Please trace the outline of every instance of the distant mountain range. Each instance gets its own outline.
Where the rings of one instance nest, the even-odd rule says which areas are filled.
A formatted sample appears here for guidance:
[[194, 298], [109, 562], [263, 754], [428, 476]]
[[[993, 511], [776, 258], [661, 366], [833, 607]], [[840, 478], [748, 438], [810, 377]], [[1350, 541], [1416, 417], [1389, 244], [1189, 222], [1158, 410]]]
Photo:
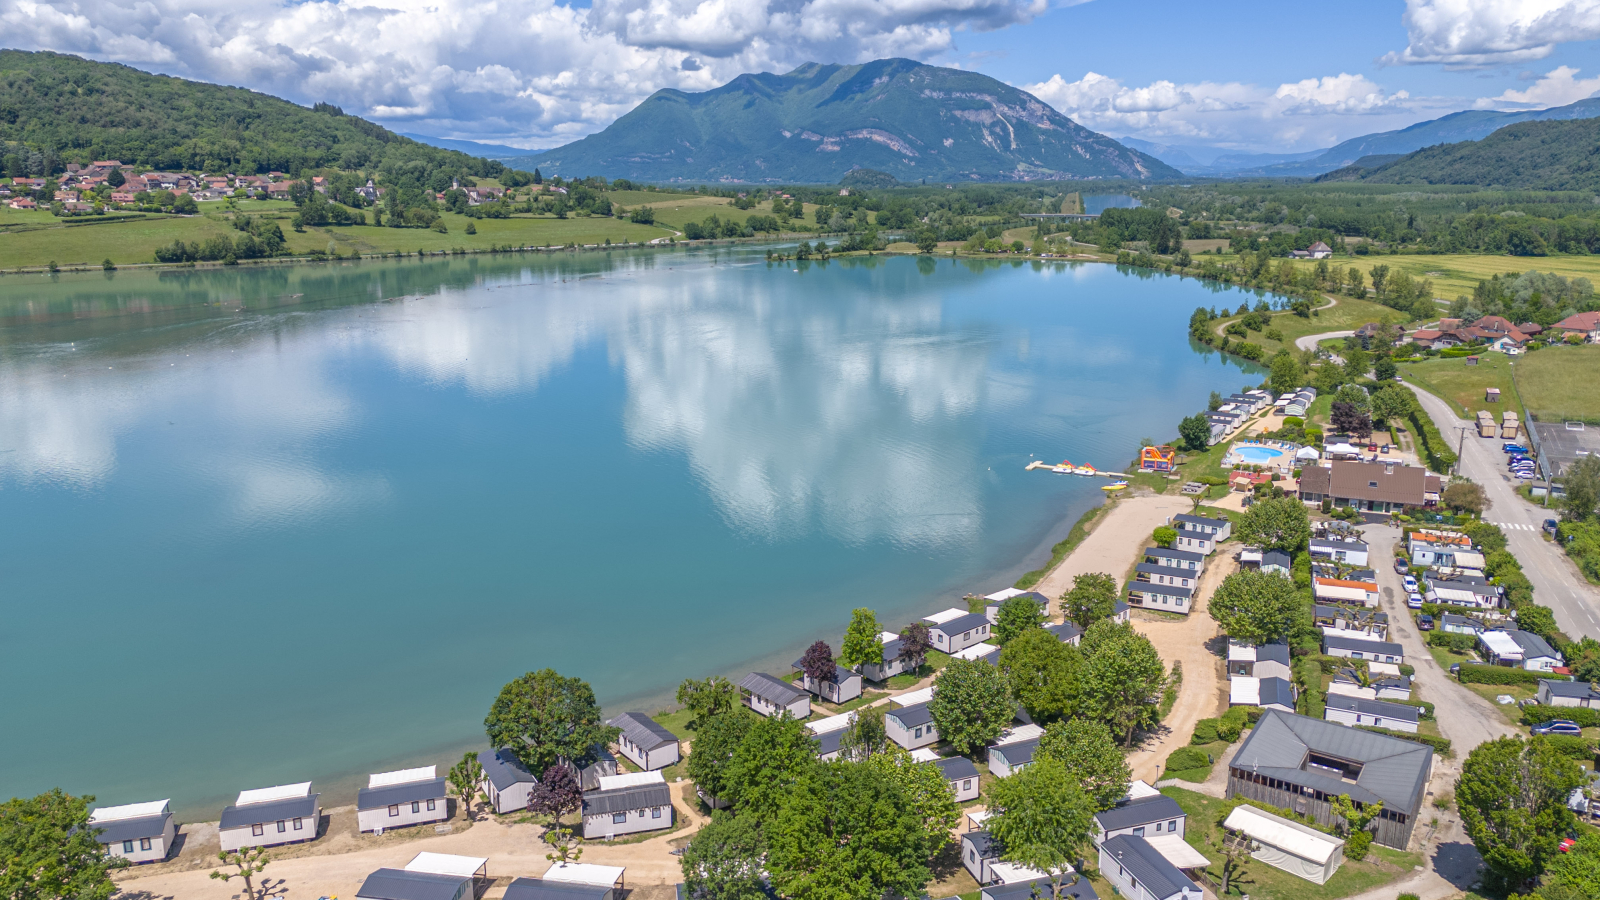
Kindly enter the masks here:
[[906, 59], [885, 59], [854, 66], [807, 64], [785, 74], [746, 74], [703, 94], [661, 89], [599, 133], [556, 149], [504, 160], [509, 166], [567, 176], [598, 175], [656, 182], [833, 183], [857, 167], [883, 171], [908, 184], [923, 181], [1013, 181], [1109, 178], [1156, 180], [1179, 178], [1181, 173], [1166, 163], [1085, 128], [1029, 94], [982, 74], [932, 66]]
[[440, 148], [459, 151], [474, 156], [498, 160], [510, 158], [519, 158], [543, 152], [541, 149], [518, 148], [505, 145], [491, 144], [465, 140], [443, 138], [413, 133], [400, 132], [401, 135], [421, 143]]
[[1236, 177], [1310, 178], [1350, 166], [1367, 156], [1401, 156], [1435, 145], [1479, 140], [1505, 127], [1524, 122], [1600, 118], [1600, 98], [1590, 98], [1550, 109], [1507, 112], [1472, 110], [1458, 112], [1393, 131], [1370, 134], [1351, 139], [1328, 149], [1298, 154], [1243, 154], [1192, 145], [1163, 145], [1125, 136], [1122, 143], [1153, 156], [1191, 176]]
[[1600, 160], [1596, 159], [1595, 148], [1600, 145], [1600, 118], [1520, 122], [1503, 128], [1479, 140], [1431, 146], [1400, 157], [1371, 156], [1360, 159], [1355, 164], [1320, 176], [1318, 181], [1356, 181], [1403, 184], [1462, 184], [1538, 190], [1600, 190]]

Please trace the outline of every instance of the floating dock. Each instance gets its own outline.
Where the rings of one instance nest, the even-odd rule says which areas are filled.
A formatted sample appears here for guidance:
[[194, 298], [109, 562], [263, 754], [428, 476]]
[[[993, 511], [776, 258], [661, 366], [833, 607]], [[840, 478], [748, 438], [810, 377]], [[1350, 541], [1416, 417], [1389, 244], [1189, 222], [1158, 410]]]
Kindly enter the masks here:
[[1060, 464], [1049, 463], [1041, 460], [1030, 462], [1024, 469], [1028, 471], [1042, 470], [1060, 474], [1072, 474], [1090, 476], [1098, 476], [1119, 479], [1127, 478], [1124, 473], [1097, 470], [1090, 466], [1077, 466], [1065, 461]]

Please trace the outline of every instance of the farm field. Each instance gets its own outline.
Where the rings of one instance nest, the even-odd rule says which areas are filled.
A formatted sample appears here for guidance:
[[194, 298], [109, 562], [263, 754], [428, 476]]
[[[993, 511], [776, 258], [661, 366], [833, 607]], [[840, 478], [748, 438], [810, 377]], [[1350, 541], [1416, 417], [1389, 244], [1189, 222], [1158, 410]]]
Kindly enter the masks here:
[[1582, 419], [1592, 421], [1600, 417], [1600, 345], [1552, 346], [1518, 358], [1515, 367], [1516, 385], [1529, 412], [1546, 421], [1555, 421], [1565, 418]]
[[[650, 205], [655, 211], [657, 223], [667, 225], [680, 232], [689, 221], [701, 222], [713, 214], [725, 221], [730, 219], [742, 223], [753, 215], [771, 215], [771, 202], [763, 202], [749, 210], [735, 209], [730, 198], [699, 195], [671, 194], [637, 191], [614, 191], [606, 195], [614, 205], [630, 209]], [[799, 220], [791, 220], [793, 230], [805, 230], [814, 228], [815, 205], [806, 203], [804, 228]]]
[[[1556, 273], [1568, 277], [1584, 277], [1600, 285], [1600, 256], [1554, 255], [1542, 257], [1518, 257], [1483, 254], [1443, 254], [1439, 255], [1395, 255], [1340, 257], [1328, 260], [1335, 269], [1344, 270], [1353, 266], [1366, 273], [1374, 266], [1381, 264], [1389, 266], [1391, 272], [1404, 272], [1415, 278], [1428, 278], [1433, 282], [1436, 299], [1451, 300], [1463, 295], [1470, 296], [1479, 280], [1485, 280], [1496, 274], [1521, 273], [1531, 270]], [[1297, 261], [1296, 266], [1315, 266], [1311, 261]]]

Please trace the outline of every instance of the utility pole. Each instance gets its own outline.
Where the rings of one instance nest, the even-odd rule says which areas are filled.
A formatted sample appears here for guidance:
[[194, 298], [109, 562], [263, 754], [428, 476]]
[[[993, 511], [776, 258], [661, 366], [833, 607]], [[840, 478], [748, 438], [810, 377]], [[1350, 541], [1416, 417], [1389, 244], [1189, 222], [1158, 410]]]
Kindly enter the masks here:
[[1464, 451], [1464, 439], [1471, 426], [1456, 426], [1460, 436], [1458, 442], [1458, 458], [1455, 470], [1455, 474], [1460, 475], [1462, 472], [1462, 454]]

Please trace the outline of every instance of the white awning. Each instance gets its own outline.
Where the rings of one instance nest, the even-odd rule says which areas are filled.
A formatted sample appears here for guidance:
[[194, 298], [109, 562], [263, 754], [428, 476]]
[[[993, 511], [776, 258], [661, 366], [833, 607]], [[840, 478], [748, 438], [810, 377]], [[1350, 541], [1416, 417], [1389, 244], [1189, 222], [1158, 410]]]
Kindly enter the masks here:
[[1260, 678], [1248, 676], [1232, 676], [1230, 680], [1230, 695], [1229, 700], [1230, 706], [1260, 706]]
[[1028, 592], [1012, 588], [1007, 588], [1000, 591], [984, 596], [984, 599], [993, 602], [1002, 602], [1013, 597], [1021, 595]]
[[1313, 447], [1304, 447], [1295, 453], [1296, 459], [1305, 460], [1311, 460], [1320, 459], [1321, 453]]
[[469, 878], [486, 876], [487, 858], [481, 858], [429, 852], [421, 852], [405, 866], [405, 871], [465, 877]]
[[1129, 800], [1135, 800], [1153, 796], [1159, 795], [1159, 791], [1147, 783], [1141, 780], [1135, 780], [1130, 783], [1128, 791], [1124, 799]]
[[306, 796], [310, 794], [311, 782], [242, 791], [238, 795], [235, 805], [241, 805], [268, 802]]
[[936, 752], [930, 748], [925, 747], [916, 749], [911, 752], [911, 757], [914, 762], [935, 762], [942, 758]]
[[922, 621], [934, 624], [940, 624], [970, 614], [968, 610], [956, 608], [950, 608], [943, 611], [924, 617]]
[[901, 707], [914, 705], [931, 700], [933, 695], [933, 686], [902, 694], [890, 698], [892, 704]]
[[969, 830], [976, 830], [982, 828], [988, 819], [992, 817], [993, 813], [986, 809], [968, 811], [967, 816], [969, 824]]
[[167, 813], [170, 800], [162, 800], [98, 808], [92, 811], [89, 819], [90, 823], [95, 823], [147, 817]]
[[542, 876], [543, 880], [606, 886], [614, 886], [623, 878], [625, 867], [606, 866], [568, 862], [559, 862], [552, 865]]
[[1256, 646], [1252, 644], [1230, 639], [1228, 643], [1228, 649], [1227, 658], [1230, 662], [1235, 661], [1247, 661], [1254, 662], [1257, 657]]
[[1479, 636], [1480, 640], [1491, 652], [1500, 657], [1514, 657], [1520, 659], [1522, 655], [1522, 648], [1519, 644], [1503, 631], [1486, 631]]
[[1001, 862], [990, 863], [990, 869], [1001, 884], [1012, 884], [1032, 881], [1043, 878], [1049, 878], [1048, 873], [1029, 867], [1011, 863]]
[[1373, 661], [1368, 661], [1368, 671], [1373, 674], [1383, 675], [1400, 676], [1401, 672], [1397, 664]]
[[427, 766], [369, 775], [369, 788], [374, 788], [419, 781], [427, 781], [436, 778], [436, 766]]
[[846, 728], [854, 718], [854, 712], [849, 712], [818, 720], [805, 722], [806, 727], [814, 734], [823, 734], [828, 733]]
[[647, 784], [664, 783], [664, 777], [659, 770], [645, 772], [629, 773], [598, 777], [598, 785], [600, 790], [610, 790]]
[[983, 659], [1000, 650], [996, 645], [983, 642], [968, 647], [951, 655], [953, 657], [970, 661]]
[[997, 746], [1035, 739], [1041, 737], [1044, 733], [1044, 729], [1036, 724], [1019, 724], [1003, 731], [995, 740], [991, 742], [989, 746]]
[[1259, 842], [1273, 846], [1320, 865], [1324, 864], [1343, 846], [1343, 840], [1300, 824], [1249, 806], [1238, 806], [1230, 813], [1224, 823], [1226, 829], [1238, 831]]
[[1145, 841], [1169, 862], [1179, 869], [1201, 868], [1210, 864], [1206, 857], [1187, 843], [1184, 838], [1176, 834], [1167, 835], [1145, 835]]
[[1457, 550], [1453, 555], [1455, 567], [1481, 570], [1486, 567], [1485, 555], [1475, 552]]

